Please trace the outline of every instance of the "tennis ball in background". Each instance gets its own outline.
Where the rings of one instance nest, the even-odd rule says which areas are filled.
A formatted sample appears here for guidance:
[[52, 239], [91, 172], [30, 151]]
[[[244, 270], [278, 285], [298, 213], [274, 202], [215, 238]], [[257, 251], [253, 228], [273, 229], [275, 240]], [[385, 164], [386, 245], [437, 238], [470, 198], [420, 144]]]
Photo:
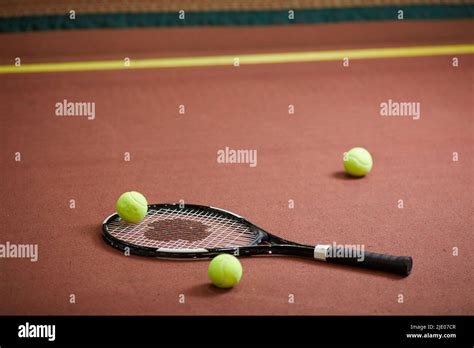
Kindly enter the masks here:
[[228, 254], [221, 254], [212, 259], [209, 265], [208, 272], [209, 278], [216, 287], [223, 288], [230, 288], [234, 286], [240, 282], [242, 275], [243, 270], [240, 262], [235, 256]]
[[147, 212], [148, 208], [148, 204], [146, 199], [140, 192], [130, 191], [122, 194], [117, 201], [116, 206], [116, 210], [119, 216], [125, 221], [133, 223], [137, 223], [141, 221], [145, 216]]
[[359, 147], [355, 147], [348, 151], [344, 156], [344, 165], [345, 171], [349, 174], [353, 176], [359, 177], [364, 176], [370, 172], [372, 168], [373, 164], [372, 156], [366, 149]]

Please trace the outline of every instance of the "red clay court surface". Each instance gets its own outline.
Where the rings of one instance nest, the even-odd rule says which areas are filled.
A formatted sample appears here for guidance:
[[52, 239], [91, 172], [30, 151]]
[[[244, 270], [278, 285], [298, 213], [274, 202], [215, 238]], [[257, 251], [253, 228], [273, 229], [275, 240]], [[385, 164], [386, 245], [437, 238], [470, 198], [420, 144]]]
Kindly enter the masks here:
[[[451, 66], [452, 56], [362, 60], [351, 60], [349, 69], [334, 61], [322, 62], [140, 70], [46, 73], [1, 75], [1, 242], [39, 244], [39, 262], [22, 259], [1, 259], [0, 314], [366, 314], [474, 314], [472, 266], [473, 261], [473, 148], [472, 55], [460, 55], [458, 68]], [[171, 261], [124, 255], [101, 240], [101, 222], [115, 210], [114, 204], [122, 191], [139, 190], [153, 203], [185, 201], [225, 208], [284, 238], [308, 244], [364, 244], [367, 250], [414, 257], [413, 273], [407, 278], [288, 257], [240, 258], [244, 268], [242, 283], [228, 292], [211, 287], [207, 278], [207, 261]], [[149, 29], [55, 32], [0, 35], [0, 64], [9, 64], [19, 55], [24, 63], [40, 62], [179, 56], [472, 43], [472, 21], [409, 22], [253, 28]], [[362, 180], [347, 179], [342, 173], [342, 153], [354, 146], [367, 147], [374, 157], [374, 171]], [[421, 120], [379, 116], [379, 104], [388, 100], [421, 102]], [[96, 102], [96, 119], [55, 117], [55, 104], [64, 100]], [[258, 149], [258, 164], [254, 169], [245, 164], [217, 164], [216, 151], [227, 146], [234, 149]], [[186, 115], [177, 114], [180, 103], [186, 106]], [[22, 162], [14, 162], [14, 152], [21, 152]], [[288, 104], [295, 105], [295, 115], [288, 115]], [[123, 160], [124, 151], [132, 154], [130, 163]], [[76, 304], [69, 304], [69, 294], [76, 294]], [[179, 304], [180, 293], [186, 296], [186, 304]], [[69, 209], [70, 199], [76, 200], [76, 209]], [[288, 209], [289, 199], [295, 200], [295, 209]], [[288, 304], [289, 293], [294, 295], [295, 304]], [[453, 152], [459, 153], [459, 162], [452, 161]], [[399, 198], [404, 200], [404, 209], [397, 208]], [[453, 247], [459, 248], [459, 256], [452, 256]], [[404, 295], [404, 303], [398, 303], [398, 295]]]

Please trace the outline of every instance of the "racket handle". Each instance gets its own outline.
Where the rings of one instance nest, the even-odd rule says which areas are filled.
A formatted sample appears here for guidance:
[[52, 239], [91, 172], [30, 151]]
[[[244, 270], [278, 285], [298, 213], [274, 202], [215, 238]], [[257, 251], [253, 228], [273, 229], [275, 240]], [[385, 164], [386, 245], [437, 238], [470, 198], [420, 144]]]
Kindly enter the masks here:
[[[332, 246], [322, 246], [318, 245], [315, 249], [314, 256], [317, 259], [332, 263], [347, 265], [371, 269], [398, 274], [405, 276], [409, 275], [412, 269], [413, 259], [409, 256], [397, 256], [368, 252], [364, 252], [360, 255], [355, 255], [354, 250], [345, 248], [343, 253], [341, 250], [332, 250]], [[353, 255], [348, 257], [344, 256], [337, 256], [341, 254], [344, 255]]]

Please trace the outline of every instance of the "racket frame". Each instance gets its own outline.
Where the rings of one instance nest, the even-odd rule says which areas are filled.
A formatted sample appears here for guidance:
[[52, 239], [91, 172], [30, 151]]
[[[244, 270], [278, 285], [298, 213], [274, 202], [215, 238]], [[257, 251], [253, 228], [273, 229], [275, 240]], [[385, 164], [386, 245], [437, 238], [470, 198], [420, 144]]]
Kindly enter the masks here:
[[170, 259], [190, 259], [211, 258], [219, 254], [225, 253], [237, 256], [268, 255], [268, 254], [300, 256], [313, 258], [314, 254], [314, 246], [305, 245], [283, 239], [268, 232], [250, 222], [241, 216], [223, 209], [209, 206], [191, 204], [181, 205], [177, 203], [166, 203], [162, 204], [152, 204], [148, 205], [148, 210], [171, 209], [196, 209], [203, 211], [218, 212], [224, 216], [236, 221], [247, 226], [255, 235], [255, 239], [247, 246], [216, 248], [176, 249], [168, 248], [159, 248], [143, 246], [123, 241], [110, 234], [108, 230], [108, 224], [119, 219], [118, 213], [111, 214], [103, 221], [102, 228], [103, 236], [104, 240], [112, 246], [123, 251], [128, 251], [132, 254], [151, 257]]
[[215, 248], [183, 249], [158, 248], [147, 246], [142, 246], [120, 240], [109, 233], [108, 228], [109, 223], [120, 219], [116, 212], [105, 219], [102, 226], [103, 237], [110, 245], [123, 251], [128, 251], [132, 254], [151, 257], [178, 260], [203, 259], [210, 258], [223, 253], [239, 256], [270, 255], [289, 255], [309, 258], [332, 263], [365, 268], [407, 276], [411, 273], [413, 262], [411, 256], [396, 256], [365, 251], [363, 260], [353, 257], [341, 257], [331, 256], [331, 245], [319, 245], [313, 246], [301, 244], [283, 239], [264, 230], [250, 222], [241, 216], [223, 209], [200, 205], [190, 204], [182, 205], [177, 204], [154, 204], [148, 205], [148, 210], [158, 210], [163, 208], [172, 209], [197, 209], [202, 211], [217, 212], [226, 217], [245, 225], [256, 237], [246, 246], [225, 247]]

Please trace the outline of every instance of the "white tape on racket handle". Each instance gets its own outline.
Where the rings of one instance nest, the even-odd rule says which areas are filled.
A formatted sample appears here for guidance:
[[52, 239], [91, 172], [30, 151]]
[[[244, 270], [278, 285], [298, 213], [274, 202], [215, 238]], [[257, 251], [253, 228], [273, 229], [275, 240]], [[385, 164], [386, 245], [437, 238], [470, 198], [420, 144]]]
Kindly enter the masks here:
[[325, 261], [326, 261], [327, 254], [329, 249], [332, 246], [330, 245], [316, 245], [314, 251], [314, 258], [318, 260]]

